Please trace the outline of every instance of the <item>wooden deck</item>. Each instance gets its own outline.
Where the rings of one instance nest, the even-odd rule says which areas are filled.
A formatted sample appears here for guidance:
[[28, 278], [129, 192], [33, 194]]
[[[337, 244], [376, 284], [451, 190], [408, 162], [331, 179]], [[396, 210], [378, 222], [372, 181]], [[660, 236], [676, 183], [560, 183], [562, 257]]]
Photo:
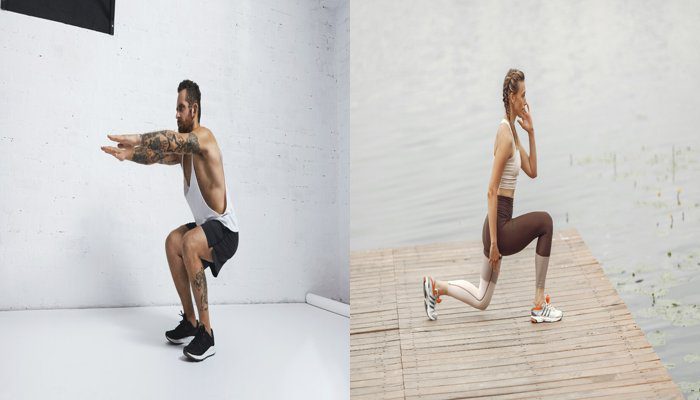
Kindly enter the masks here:
[[350, 329], [351, 399], [444, 399], [481, 397], [516, 399], [549, 398], [562, 399], [606, 397], [618, 399], [665, 398], [684, 398], [632, 317], [629, 311], [576, 231], [568, 230], [555, 232], [547, 279], [547, 292], [556, 306], [564, 311], [563, 321], [550, 324], [532, 324], [528, 318], [534, 293], [534, 242], [519, 254], [504, 258], [497, 286], [489, 308], [482, 312], [445, 295], [438, 307], [438, 321], [428, 321], [424, 311], [421, 279], [424, 274], [442, 279], [466, 279], [477, 283], [483, 249], [480, 242], [449, 243], [359, 252], [351, 254], [351, 316]]

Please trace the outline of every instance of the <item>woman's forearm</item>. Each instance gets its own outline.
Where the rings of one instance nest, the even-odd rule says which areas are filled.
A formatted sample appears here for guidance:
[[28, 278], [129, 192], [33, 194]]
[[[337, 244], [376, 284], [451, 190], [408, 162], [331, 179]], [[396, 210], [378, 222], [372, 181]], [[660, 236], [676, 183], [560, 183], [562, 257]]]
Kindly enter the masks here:
[[488, 217], [489, 231], [490, 239], [492, 244], [497, 243], [497, 206], [498, 202], [497, 195], [497, 191], [489, 190], [488, 195]]
[[534, 131], [528, 132], [529, 142], [529, 162], [531, 170], [533, 177], [537, 176], [537, 161], [536, 148]]

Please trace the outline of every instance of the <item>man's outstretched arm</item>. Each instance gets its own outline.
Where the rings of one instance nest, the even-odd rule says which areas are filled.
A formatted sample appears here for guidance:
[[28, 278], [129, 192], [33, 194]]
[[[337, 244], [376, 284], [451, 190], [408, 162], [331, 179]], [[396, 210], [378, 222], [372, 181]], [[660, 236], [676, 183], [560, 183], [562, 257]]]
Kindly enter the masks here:
[[148, 165], [158, 163], [168, 165], [173, 165], [180, 164], [182, 159], [182, 154], [168, 153], [166, 154], [152, 150], [142, 146], [134, 148], [133, 154], [130, 159], [132, 161], [141, 164]]
[[199, 140], [195, 133], [180, 133], [164, 130], [160, 131], [147, 133], [141, 135], [141, 145], [154, 151], [160, 151], [166, 153], [189, 154], [198, 154], [201, 152]]
[[[187, 133], [178, 133], [173, 131], [163, 130], [144, 134], [120, 135], [108, 135], [108, 139], [118, 142], [123, 145], [136, 147], [140, 145], [156, 152], [183, 154], [200, 154], [203, 149], [203, 145], [200, 141], [200, 137], [193, 132]], [[206, 138], [205, 134], [200, 133], [201, 137]]]
[[183, 154], [204, 154], [207, 147], [207, 143], [211, 142], [211, 133], [205, 128], [196, 132], [180, 133], [166, 130], [142, 134], [108, 135], [109, 139], [118, 143], [118, 148], [103, 146], [103, 150], [121, 161], [128, 160], [147, 165], [158, 163], [172, 165], [181, 163]]
[[101, 149], [105, 152], [112, 155], [120, 161], [129, 160], [138, 163], [146, 165], [157, 163], [168, 165], [180, 164], [182, 159], [182, 155], [174, 153], [165, 153], [149, 149], [142, 146], [135, 147], [125, 145], [120, 143], [118, 147], [102, 146]]

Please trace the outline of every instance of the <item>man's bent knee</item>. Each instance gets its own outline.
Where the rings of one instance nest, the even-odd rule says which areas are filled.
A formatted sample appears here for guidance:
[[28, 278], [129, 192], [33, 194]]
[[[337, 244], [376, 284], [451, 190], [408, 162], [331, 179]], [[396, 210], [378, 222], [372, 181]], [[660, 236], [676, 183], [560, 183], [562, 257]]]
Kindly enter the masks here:
[[167, 252], [169, 253], [176, 252], [179, 246], [179, 238], [175, 231], [172, 231], [166, 238], [165, 243], [165, 247]]
[[170, 253], [174, 255], [182, 255], [182, 243], [184, 234], [181, 226], [169, 233], [167, 237], [165, 242], [166, 252]]
[[190, 238], [188, 239], [183, 239], [181, 245], [181, 250], [183, 255], [185, 256], [189, 256], [196, 255], [196, 248], [197, 250], [196, 242]]
[[199, 243], [197, 238], [191, 230], [185, 234], [182, 239], [181, 250], [184, 257], [194, 257], [201, 258], [202, 256], [201, 252], [202, 244]]

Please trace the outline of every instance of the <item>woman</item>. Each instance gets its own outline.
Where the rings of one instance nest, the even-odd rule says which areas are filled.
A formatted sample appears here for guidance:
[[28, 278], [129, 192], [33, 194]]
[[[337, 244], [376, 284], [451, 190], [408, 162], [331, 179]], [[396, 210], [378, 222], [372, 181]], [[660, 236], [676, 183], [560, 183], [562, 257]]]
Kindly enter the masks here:
[[[551, 216], [545, 212], [531, 212], [512, 219], [513, 200], [518, 173], [520, 168], [531, 178], [537, 177], [537, 166], [534, 128], [525, 95], [524, 72], [512, 68], [506, 75], [503, 86], [503, 99], [506, 115], [499, 126], [495, 145], [494, 160], [488, 191], [488, 212], [482, 232], [484, 255], [478, 288], [469, 282], [463, 280], [447, 281], [437, 281], [430, 277], [423, 277], [423, 287], [426, 312], [430, 320], [437, 320], [436, 303], [441, 302], [440, 295], [447, 295], [462, 301], [476, 308], [483, 310], [487, 308], [493, 294], [499, 273], [502, 255], [511, 255], [520, 251], [537, 237], [537, 242], [535, 258], [536, 284], [534, 306], [531, 310], [531, 319], [533, 323], [561, 321], [563, 313], [551, 305], [549, 297], [544, 296], [545, 281], [550, 254], [553, 229]], [[516, 116], [521, 127], [528, 133], [530, 152], [529, 156], [520, 143], [514, 125]]]

